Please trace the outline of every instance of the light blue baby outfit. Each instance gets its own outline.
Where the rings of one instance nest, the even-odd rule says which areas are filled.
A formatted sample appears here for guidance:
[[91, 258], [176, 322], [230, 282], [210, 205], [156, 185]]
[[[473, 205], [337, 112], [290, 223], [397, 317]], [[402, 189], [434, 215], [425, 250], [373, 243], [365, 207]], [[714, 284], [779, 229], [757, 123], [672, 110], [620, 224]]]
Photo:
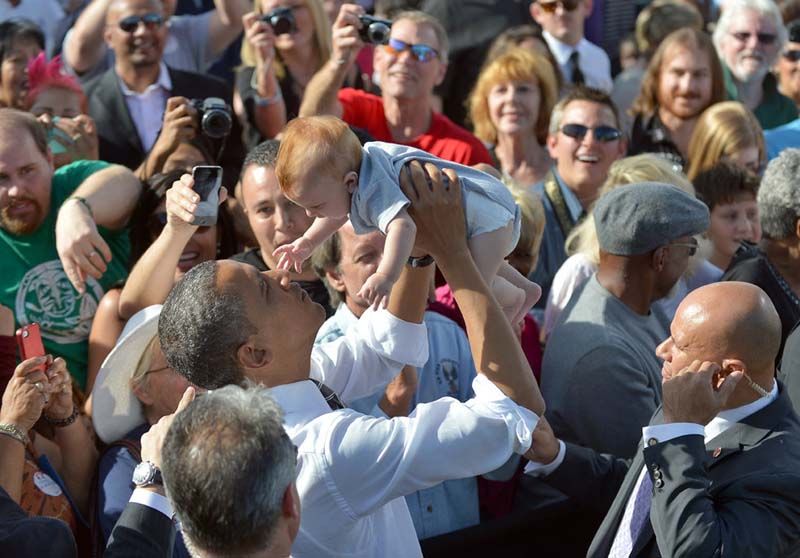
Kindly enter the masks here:
[[499, 229], [513, 221], [513, 235], [512, 242], [505, 255], [509, 254], [516, 246], [520, 233], [520, 211], [507, 187], [499, 180], [481, 171], [462, 165], [443, 160], [419, 149], [383, 142], [370, 142], [364, 145], [358, 187], [351, 200], [350, 220], [357, 234], [364, 234], [378, 229], [385, 234], [388, 224], [404, 208], [410, 204], [399, 185], [400, 172], [405, 163], [414, 160], [433, 163], [440, 169], [450, 168], [460, 177], [468, 238]]

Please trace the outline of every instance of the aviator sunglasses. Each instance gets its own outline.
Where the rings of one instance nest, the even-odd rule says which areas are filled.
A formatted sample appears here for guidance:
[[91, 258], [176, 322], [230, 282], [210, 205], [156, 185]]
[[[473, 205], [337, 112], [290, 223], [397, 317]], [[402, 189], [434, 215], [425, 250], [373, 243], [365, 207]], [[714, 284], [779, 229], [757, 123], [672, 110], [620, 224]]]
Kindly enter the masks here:
[[406, 50], [410, 51], [412, 57], [419, 62], [427, 62], [439, 56], [438, 51], [432, 47], [424, 44], [409, 44], [401, 40], [390, 38], [388, 42], [385, 46], [386, 50], [391, 54], [396, 56]]
[[595, 140], [604, 143], [612, 142], [618, 140], [622, 137], [622, 133], [617, 129], [611, 126], [602, 125], [594, 128], [593, 129], [580, 124], [565, 124], [559, 130], [567, 136], [577, 140], [582, 140], [591, 129], [593, 133]]
[[540, 1], [539, 4], [542, 10], [550, 14], [555, 13], [558, 5], [560, 5], [564, 11], [570, 12], [575, 10], [578, 6], [580, 4], [580, 0], [560, 0], [556, 1], [548, 1], [544, 2]]
[[163, 23], [163, 17], [156, 13], [149, 13], [142, 15], [132, 15], [124, 18], [119, 21], [118, 24], [121, 30], [127, 33], [135, 31], [140, 23], [144, 23], [147, 30], [152, 30], [160, 27]]

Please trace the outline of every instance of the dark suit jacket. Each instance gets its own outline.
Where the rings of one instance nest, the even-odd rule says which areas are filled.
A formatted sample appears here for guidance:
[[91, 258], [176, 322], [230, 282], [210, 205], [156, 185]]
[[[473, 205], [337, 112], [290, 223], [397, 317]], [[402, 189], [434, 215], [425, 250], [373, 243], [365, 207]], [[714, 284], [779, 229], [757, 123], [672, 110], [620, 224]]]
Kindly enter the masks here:
[[[650, 517], [635, 543], [631, 556], [639, 558], [676, 557], [696, 558], [727, 555], [761, 557], [800, 556], [800, 421], [783, 386], [779, 384], [779, 397], [768, 406], [733, 426], [706, 444], [697, 436], [685, 436], [644, 448], [629, 462], [568, 444], [564, 463], [545, 480], [587, 506], [611, 506], [595, 536], [587, 555], [593, 558], [608, 555], [627, 504], [643, 466], [647, 467], [654, 486]], [[659, 471], [663, 483], [655, 482], [654, 471]], [[650, 424], [658, 424], [661, 420], [660, 410]]]
[[[123, 165], [131, 169], [137, 168], [145, 158], [146, 154], [125, 101], [115, 69], [111, 68], [103, 74], [89, 81], [84, 88], [89, 99], [89, 114], [96, 122], [99, 140], [99, 159]], [[171, 96], [182, 96], [192, 99], [203, 99], [209, 97], [218, 97], [224, 99], [231, 107], [232, 99], [232, 88], [217, 78], [168, 68], [172, 86]], [[225, 175], [235, 183], [244, 154], [241, 136], [241, 126], [233, 113], [233, 128], [225, 143], [219, 164], [227, 169]], [[219, 142], [213, 141], [214, 156], [219, 150]]]
[[173, 522], [162, 513], [149, 507], [135, 503], [128, 503], [113, 530], [104, 553], [104, 558], [167, 558], [171, 557], [174, 545], [175, 529]]

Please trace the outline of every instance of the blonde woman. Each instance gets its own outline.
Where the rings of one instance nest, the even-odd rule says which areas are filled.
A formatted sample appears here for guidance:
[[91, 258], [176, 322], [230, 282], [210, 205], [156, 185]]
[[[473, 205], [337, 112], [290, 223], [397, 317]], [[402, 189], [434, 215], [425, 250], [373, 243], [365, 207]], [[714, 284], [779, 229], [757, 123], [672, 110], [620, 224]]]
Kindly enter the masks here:
[[277, 35], [273, 26], [262, 20], [263, 16], [287, 5], [283, 0], [254, 0], [254, 10], [244, 16], [245, 37], [241, 51], [242, 66], [237, 70], [234, 97], [234, 108], [245, 129], [247, 143], [250, 148], [262, 139], [274, 137], [283, 127], [287, 121], [297, 116], [306, 85], [314, 75], [331, 56], [331, 26], [321, 0], [301, 0], [294, 2], [278, 27], [279, 32], [285, 27], [288, 32]]
[[[599, 262], [599, 247], [592, 215], [590, 211], [587, 218], [573, 229], [566, 241], [566, 247], [569, 257], [555, 275], [547, 301], [542, 329], [542, 341], [544, 342], [557, 323], [562, 311], [568, 304], [572, 296], [597, 269]], [[598, 199], [604, 194], [620, 186], [644, 182], [660, 182], [674, 185], [695, 196], [694, 188], [683, 173], [675, 171], [671, 162], [662, 156], [653, 154], [641, 154], [616, 161], [610, 168], [608, 177], [599, 193]], [[695, 288], [719, 279], [721, 272], [703, 259], [696, 257], [690, 265], [689, 273], [677, 282], [671, 296], [658, 302], [670, 318], [674, 315], [675, 309], [686, 294]]]
[[762, 129], [754, 114], [741, 103], [734, 101], [728, 101], [716, 104], [706, 109], [698, 120], [689, 144], [689, 159], [687, 169], [687, 177], [693, 181], [700, 172], [709, 169], [721, 161], [734, 163], [760, 176], [766, 161], [765, 143]]
[[469, 99], [470, 118], [474, 126], [474, 134], [490, 147], [490, 152], [497, 167], [516, 184], [527, 189], [543, 179], [553, 163], [545, 146], [551, 113], [558, 97], [556, 75], [552, 65], [543, 55], [524, 48], [512, 48], [489, 63], [482, 71]]

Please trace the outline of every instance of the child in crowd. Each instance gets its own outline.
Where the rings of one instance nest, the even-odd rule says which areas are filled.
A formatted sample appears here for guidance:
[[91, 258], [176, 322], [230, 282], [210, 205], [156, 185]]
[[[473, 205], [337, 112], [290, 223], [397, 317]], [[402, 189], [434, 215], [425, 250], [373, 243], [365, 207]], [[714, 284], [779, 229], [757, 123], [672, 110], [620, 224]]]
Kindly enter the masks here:
[[319, 244], [349, 219], [358, 234], [378, 229], [386, 235], [384, 254], [376, 272], [367, 280], [359, 293], [375, 307], [386, 304], [391, 289], [409, 258], [415, 242], [416, 228], [406, 209], [409, 204], [399, 185], [400, 173], [405, 164], [413, 160], [455, 170], [461, 180], [470, 251], [479, 270], [512, 323], [518, 323], [538, 299], [541, 291], [538, 285], [529, 281], [504, 260], [516, 246], [520, 232], [520, 213], [511, 194], [499, 180], [481, 171], [445, 161], [418, 149], [381, 142], [369, 142], [362, 148], [356, 136], [344, 122], [330, 115], [295, 119], [287, 125], [282, 138], [275, 171], [280, 185], [287, 198], [305, 208], [315, 221], [302, 237], [290, 244], [275, 249], [280, 269], [298, 268]]

